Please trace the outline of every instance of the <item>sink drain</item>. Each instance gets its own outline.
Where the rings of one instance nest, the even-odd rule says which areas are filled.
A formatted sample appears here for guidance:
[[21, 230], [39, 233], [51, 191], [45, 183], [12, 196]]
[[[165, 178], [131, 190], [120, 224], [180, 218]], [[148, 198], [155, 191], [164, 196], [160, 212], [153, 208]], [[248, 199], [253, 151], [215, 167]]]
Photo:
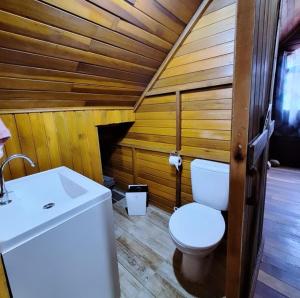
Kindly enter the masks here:
[[45, 205], [44, 204], [43, 209], [49, 209], [55, 206], [55, 203], [49, 203]]

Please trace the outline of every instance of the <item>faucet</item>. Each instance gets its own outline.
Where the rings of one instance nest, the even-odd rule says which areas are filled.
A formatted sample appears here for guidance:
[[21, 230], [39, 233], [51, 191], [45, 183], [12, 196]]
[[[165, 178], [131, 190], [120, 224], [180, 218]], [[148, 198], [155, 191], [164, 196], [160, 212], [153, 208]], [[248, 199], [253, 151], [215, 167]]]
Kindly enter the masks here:
[[4, 160], [0, 166], [0, 206], [3, 205], [5, 205], [11, 202], [8, 197], [8, 193], [6, 189], [5, 184], [3, 172], [6, 166], [10, 161], [14, 159], [21, 158], [25, 160], [33, 167], [35, 167], [35, 164], [30, 158], [23, 154], [14, 154]]

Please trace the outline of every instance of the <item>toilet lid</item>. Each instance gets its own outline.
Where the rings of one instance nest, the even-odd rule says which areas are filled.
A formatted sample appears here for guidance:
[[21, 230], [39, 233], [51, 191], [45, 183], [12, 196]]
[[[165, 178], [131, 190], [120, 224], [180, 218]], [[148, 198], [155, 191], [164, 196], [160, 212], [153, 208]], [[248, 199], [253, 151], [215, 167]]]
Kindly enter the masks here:
[[171, 234], [178, 242], [187, 247], [194, 248], [208, 248], [218, 243], [223, 237], [225, 230], [225, 223], [221, 212], [212, 208], [196, 203], [190, 203], [180, 208], [172, 214], [169, 223], [169, 229]]

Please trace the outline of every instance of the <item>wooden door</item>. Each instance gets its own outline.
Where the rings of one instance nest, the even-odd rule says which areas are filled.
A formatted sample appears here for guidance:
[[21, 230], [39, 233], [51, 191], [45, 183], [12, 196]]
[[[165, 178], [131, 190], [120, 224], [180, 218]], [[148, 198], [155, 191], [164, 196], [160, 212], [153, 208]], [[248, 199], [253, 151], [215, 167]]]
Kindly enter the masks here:
[[230, 196], [228, 226], [228, 251], [226, 285], [226, 297], [252, 297], [263, 247], [263, 239], [262, 234], [267, 168], [269, 138], [272, 133], [274, 125], [270, 118], [271, 100], [273, 91], [275, 64], [278, 42], [278, 24], [280, 0], [239, 0], [237, 8], [237, 24], [235, 58], [235, 66], [233, 90], [233, 112], [230, 181]]

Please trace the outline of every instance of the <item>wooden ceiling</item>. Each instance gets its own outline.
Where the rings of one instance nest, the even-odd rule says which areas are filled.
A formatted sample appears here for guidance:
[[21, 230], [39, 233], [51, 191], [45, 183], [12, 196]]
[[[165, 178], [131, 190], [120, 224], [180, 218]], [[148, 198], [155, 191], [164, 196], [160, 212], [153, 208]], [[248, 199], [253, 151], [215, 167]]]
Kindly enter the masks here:
[[0, 108], [17, 108], [95, 105], [134, 105], [200, 4], [201, 0], [79, 0], [0, 0]]

